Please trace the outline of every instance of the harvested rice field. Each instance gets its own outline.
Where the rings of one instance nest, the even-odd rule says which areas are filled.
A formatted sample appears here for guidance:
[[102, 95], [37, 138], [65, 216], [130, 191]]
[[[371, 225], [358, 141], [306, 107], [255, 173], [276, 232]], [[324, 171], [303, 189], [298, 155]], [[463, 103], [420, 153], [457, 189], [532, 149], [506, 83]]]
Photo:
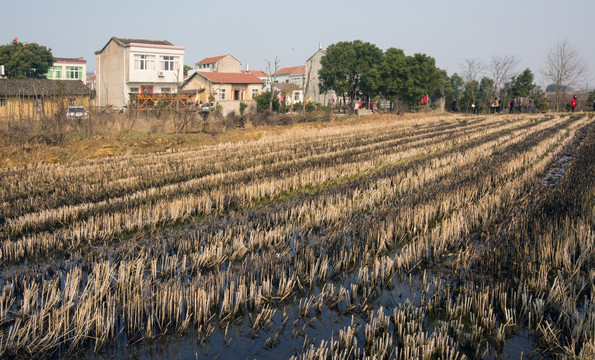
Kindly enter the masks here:
[[229, 358], [288, 359], [409, 359], [542, 358], [595, 359], [595, 116], [590, 113], [472, 116], [436, 115], [423, 118], [387, 117], [373, 121], [281, 129], [254, 140], [44, 164], [0, 168], [0, 358], [94, 359], [115, 358], [159, 359]]

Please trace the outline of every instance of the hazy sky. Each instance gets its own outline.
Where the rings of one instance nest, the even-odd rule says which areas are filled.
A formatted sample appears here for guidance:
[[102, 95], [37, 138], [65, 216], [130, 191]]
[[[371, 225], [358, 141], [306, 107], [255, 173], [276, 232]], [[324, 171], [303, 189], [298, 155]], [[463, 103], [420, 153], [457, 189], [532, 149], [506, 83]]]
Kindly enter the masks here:
[[566, 40], [570, 46], [578, 50], [586, 63], [589, 73], [581, 86], [595, 87], [595, 0], [499, 0], [495, 1], [473, 0], [426, 0], [422, 1], [388, 0], [355, 1], [351, 0], [253, 1], [238, 0], [216, 1], [137, 1], [121, 0], [83, 1], [61, 0], [50, 2], [33, 1], [3, 1], [0, 24], [1, 44], [9, 44], [15, 36], [21, 41], [33, 42], [50, 47], [55, 57], [85, 57], [90, 72], [95, 69], [95, 51], [99, 50], [113, 37], [166, 40], [185, 48], [185, 65], [192, 65], [206, 57], [230, 54], [252, 69], [265, 69], [266, 61], [279, 57], [281, 67], [301, 65], [317, 50], [320, 42], [324, 47], [340, 41], [362, 40], [376, 45], [383, 50], [391, 47], [402, 48], [407, 55], [424, 53], [436, 59], [436, 65], [451, 74], [461, 71], [461, 64], [467, 59], [478, 59], [486, 63], [495, 55], [517, 57], [520, 61], [517, 72], [529, 67], [536, 76], [536, 83], [544, 85], [539, 72], [544, 66], [547, 51], [561, 41]]

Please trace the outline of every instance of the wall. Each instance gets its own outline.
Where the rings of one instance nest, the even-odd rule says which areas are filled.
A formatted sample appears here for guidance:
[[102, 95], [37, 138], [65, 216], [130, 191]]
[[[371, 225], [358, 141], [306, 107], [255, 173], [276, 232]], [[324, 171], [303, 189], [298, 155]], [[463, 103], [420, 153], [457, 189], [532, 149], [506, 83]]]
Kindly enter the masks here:
[[221, 112], [223, 116], [226, 116], [233, 111], [234, 112], [238, 115], [240, 115], [240, 103], [242, 102], [246, 103], [249, 107], [244, 111], [250, 111], [256, 109], [256, 102], [253, 100], [249, 100], [245, 101], [229, 101], [219, 102], [218, 105], [220, 105], [222, 109]]
[[109, 41], [111, 42], [104, 48], [102, 52], [96, 55], [97, 78], [96, 82], [97, 86], [97, 98], [96, 102], [97, 106], [103, 107], [110, 104], [122, 108], [125, 103], [125, 86], [126, 74], [125, 70], [127, 65], [127, 54], [126, 49], [121, 47], [113, 41]]
[[220, 72], [224, 72], [237, 73], [241, 72], [241, 63], [230, 55], [226, 55], [226, 56], [219, 60], [216, 65], [216, 71]]
[[[311, 58], [307, 60], [306, 65], [306, 75], [308, 83], [308, 90], [304, 97], [307, 99], [312, 98], [312, 102], [319, 103], [324, 105], [328, 105], [332, 103], [332, 99], [337, 99], [337, 98], [333, 91], [325, 93], [320, 94], [319, 86], [320, 82], [318, 76], [318, 72], [321, 68], [321, 58], [325, 55], [324, 51], [320, 50], [311, 57]], [[337, 102], [335, 100], [335, 105]]]
[[51, 117], [56, 113], [61, 110], [65, 111], [70, 104], [70, 100], [73, 99], [73, 105], [82, 106], [89, 110], [90, 100], [88, 96], [75, 96], [65, 95], [61, 97], [51, 96], [43, 97], [43, 107], [38, 106], [38, 99], [34, 96], [20, 96], [2, 97], [5, 101], [5, 106], [0, 106], [0, 119], [4, 121], [31, 120], [38, 120]]

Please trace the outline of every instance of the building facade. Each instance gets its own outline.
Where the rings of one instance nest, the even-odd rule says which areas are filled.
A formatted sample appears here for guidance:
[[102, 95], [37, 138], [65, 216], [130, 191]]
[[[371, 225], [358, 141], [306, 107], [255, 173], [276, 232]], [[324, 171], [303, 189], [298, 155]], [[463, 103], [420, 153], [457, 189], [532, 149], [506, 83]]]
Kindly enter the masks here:
[[299, 66], [287, 67], [280, 69], [273, 75], [275, 83], [289, 83], [294, 84], [301, 88], [305, 86], [306, 65], [301, 65]]
[[88, 109], [90, 102], [90, 89], [81, 81], [67, 81], [44, 79], [20, 79], [6, 78], [0, 80], [0, 120], [38, 120], [51, 117], [57, 115], [64, 115], [68, 106], [83, 106]]
[[181, 90], [186, 93], [193, 93], [198, 94], [197, 102], [205, 103], [210, 101], [209, 98], [214, 99], [215, 102], [242, 101], [249, 101], [262, 92], [262, 80], [251, 74], [241, 72], [237, 73], [205, 72], [195, 72], [183, 84]]
[[196, 63], [194, 70], [204, 72], [216, 72], [233, 73], [237, 73], [241, 72], [241, 62], [235, 58], [231, 55], [227, 54], [227, 55], [206, 58]]
[[96, 52], [96, 105], [102, 107], [110, 105], [122, 108], [128, 106], [131, 94], [156, 94], [176, 93], [183, 82], [184, 47], [174, 45], [168, 41], [163, 41], [132, 39], [125, 39], [112, 37], [102, 49]]
[[320, 45], [319, 50], [306, 61], [306, 77], [307, 87], [305, 97], [307, 99], [311, 99], [312, 102], [327, 105], [331, 105], [336, 104], [337, 97], [333, 90], [325, 93], [320, 93], [318, 72], [322, 68], [321, 64], [321, 60], [326, 54], [326, 50], [322, 49], [322, 45]]
[[85, 82], [87, 66], [86, 65], [87, 62], [81, 57], [77, 58], [55, 58], [55, 61], [46, 74], [46, 79], [59, 80], [77, 80]]

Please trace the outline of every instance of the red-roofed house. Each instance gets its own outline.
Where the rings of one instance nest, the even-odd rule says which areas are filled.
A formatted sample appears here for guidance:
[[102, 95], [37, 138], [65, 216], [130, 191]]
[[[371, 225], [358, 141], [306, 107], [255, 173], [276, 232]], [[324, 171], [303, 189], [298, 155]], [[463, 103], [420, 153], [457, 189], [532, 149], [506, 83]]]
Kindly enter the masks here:
[[262, 88], [263, 81], [257, 77], [251, 74], [243, 72], [203, 72], [199, 71], [192, 74], [181, 86], [181, 92], [192, 93], [199, 92], [199, 100], [204, 103], [209, 102], [208, 95], [215, 95], [215, 102], [238, 101], [245, 101], [252, 100], [255, 96], [259, 94]]
[[261, 80], [263, 81], [262, 88], [263, 91], [269, 91], [270, 89], [270, 78], [267, 74], [260, 70], [252, 70], [246, 69], [248, 70], [244, 70], [241, 72], [247, 73], [253, 75], [257, 77]]
[[228, 54], [228, 55], [206, 58], [196, 63], [194, 70], [204, 72], [218, 72], [237, 73], [241, 72], [241, 62], [232, 56]]
[[274, 74], [275, 78], [275, 83], [291, 83], [296, 85], [300, 87], [304, 87], [305, 83], [306, 71], [306, 65], [301, 65], [299, 66], [287, 67], [280, 69]]
[[46, 74], [46, 79], [59, 80], [74, 80], [85, 81], [86, 73], [86, 61], [81, 57], [77, 58], [55, 58], [55, 61]]

